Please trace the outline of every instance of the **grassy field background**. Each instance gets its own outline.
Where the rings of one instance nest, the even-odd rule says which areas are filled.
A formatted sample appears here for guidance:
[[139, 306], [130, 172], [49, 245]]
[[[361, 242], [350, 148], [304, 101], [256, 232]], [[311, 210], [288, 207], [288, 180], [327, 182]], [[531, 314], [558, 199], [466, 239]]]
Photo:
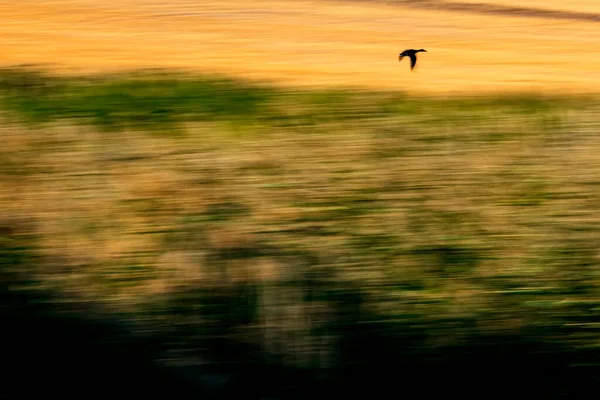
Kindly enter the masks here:
[[[446, 10], [435, 2], [384, 4], [377, 2], [244, 2], [161, 2], [23, 1], [21, 7], [2, 2], [5, 67], [0, 72], [0, 207], [0, 312], [6, 327], [0, 337], [7, 374], [3, 395], [21, 399], [27, 391], [80, 399], [80, 390], [63, 385], [65, 377], [95, 389], [96, 394], [216, 398], [305, 398], [329, 389], [343, 396], [396, 392], [401, 394], [481, 396], [480, 385], [507, 396], [517, 393], [542, 398], [579, 398], [598, 389], [600, 332], [600, 157], [600, 101], [595, 87], [594, 22], [562, 18], [514, 17]], [[427, 47], [415, 73], [396, 59], [403, 47]], [[581, 43], [589, 44], [587, 58], [580, 55]], [[23, 376], [37, 385], [18, 385]]]

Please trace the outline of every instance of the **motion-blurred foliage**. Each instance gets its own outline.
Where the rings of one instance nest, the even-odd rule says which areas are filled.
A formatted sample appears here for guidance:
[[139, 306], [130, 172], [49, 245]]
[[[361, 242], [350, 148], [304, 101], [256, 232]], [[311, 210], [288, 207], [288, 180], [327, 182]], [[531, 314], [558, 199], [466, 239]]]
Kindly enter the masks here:
[[[0, 72], [4, 145], [0, 149], [1, 199], [5, 214], [0, 224], [3, 295], [23, 290], [53, 293], [57, 309], [83, 313], [88, 304], [99, 304], [117, 318], [136, 323], [133, 331], [152, 332], [162, 344], [151, 349], [153, 357], [168, 365], [209, 365], [213, 369], [236, 371], [243, 387], [256, 378], [264, 387], [277, 386], [277, 396], [291, 396], [289, 376], [263, 381], [269, 366], [275, 365], [311, 371], [313, 378], [345, 385], [349, 394], [363, 380], [391, 390], [396, 383], [395, 371], [403, 369], [407, 381], [426, 383], [426, 375], [451, 384], [466, 370], [479, 382], [495, 383], [487, 368], [502, 366], [512, 382], [505, 390], [528, 383], [532, 393], [562, 397], [595, 385], [599, 364], [600, 285], [598, 244], [600, 237], [599, 102], [594, 98], [563, 98], [530, 94], [444, 98], [421, 98], [400, 93], [369, 93], [353, 90], [295, 91], [221, 78], [185, 76], [162, 72], [100, 77], [55, 77], [32, 71], [11, 69]], [[15, 303], [10, 299], [4, 312], [16, 319]], [[474, 388], [463, 387], [455, 393], [476, 393]]]
[[272, 125], [307, 125], [332, 121], [351, 121], [400, 116], [417, 116], [420, 123], [437, 124], [441, 122], [459, 124], [490, 118], [489, 114], [544, 115], [563, 106], [565, 99], [519, 94], [498, 95], [493, 97], [423, 99], [392, 92], [359, 92], [351, 88], [300, 92], [274, 88], [260, 82], [243, 82], [220, 76], [202, 76], [164, 71], [151, 71], [77, 78], [52, 75], [30, 68], [0, 70], [0, 85], [4, 109], [14, 112], [25, 121], [37, 123], [61, 120], [97, 125], [100, 129], [119, 130], [128, 128], [154, 130], [169, 128], [187, 121], [231, 120]]

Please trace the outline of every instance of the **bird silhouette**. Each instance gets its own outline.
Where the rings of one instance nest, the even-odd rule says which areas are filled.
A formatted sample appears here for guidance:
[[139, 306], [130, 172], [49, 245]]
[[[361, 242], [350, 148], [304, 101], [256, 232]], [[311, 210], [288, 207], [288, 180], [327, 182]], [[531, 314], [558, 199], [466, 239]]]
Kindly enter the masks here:
[[416, 53], [421, 52], [428, 52], [424, 49], [420, 49], [418, 50], [412, 49], [408, 49], [403, 51], [403, 52], [399, 54], [399, 61], [400, 61], [405, 57], [409, 57], [411, 61], [411, 69], [412, 71], [415, 66], [417, 61], [417, 58]]

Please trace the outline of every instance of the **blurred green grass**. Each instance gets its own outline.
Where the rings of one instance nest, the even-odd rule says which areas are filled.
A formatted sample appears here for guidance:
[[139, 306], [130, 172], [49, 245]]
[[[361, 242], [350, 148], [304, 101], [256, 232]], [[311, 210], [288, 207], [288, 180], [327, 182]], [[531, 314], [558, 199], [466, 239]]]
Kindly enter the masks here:
[[[125, 75], [86, 77], [59, 77], [28, 69], [0, 70], [0, 102], [5, 122], [0, 162], [2, 204], [8, 217], [2, 221], [3, 267], [8, 272], [17, 263], [20, 277], [77, 302], [101, 300], [111, 310], [184, 332], [179, 346], [190, 353], [194, 339], [223, 335], [261, 336], [270, 352], [285, 353], [317, 332], [339, 332], [347, 311], [348, 287], [361, 293], [360, 305], [379, 321], [393, 321], [426, 330], [432, 346], [461, 343], [466, 335], [533, 331], [574, 347], [597, 346], [600, 290], [598, 242], [600, 235], [600, 137], [600, 102], [598, 98], [519, 94], [427, 98], [392, 92], [367, 92], [351, 89], [298, 91], [224, 78], [151, 71]], [[21, 262], [25, 244], [36, 257], [34, 262]], [[23, 220], [36, 222], [25, 225], [36, 241], [19, 233]], [[286, 339], [282, 329], [296, 333]]]
[[194, 75], [164, 71], [141, 71], [133, 73], [79, 77], [56, 76], [33, 68], [5, 68], [0, 70], [0, 89], [2, 93], [2, 108], [17, 115], [23, 123], [46, 123], [54, 121], [68, 121], [73, 123], [92, 124], [109, 131], [128, 129], [162, 130], [186, 122], [222, 120], [273, 125], [292, 126], [344, 121], [349, 122], [378, 118], [409, 117], [418, 118], [420, 124], [443, 125], [457, 125], [480, 122], [499, 115], [532, 116], [556, 117], [558, 110], [566, 105], [573, 107], [586, 100], [560, 98], [530, 94], [501, 94], [490, 96], [422, 98], [395, 92], [367, 92], [351, 88], [295, 91], [272, 87], [262, 82], [241, 81], [218, 75]]

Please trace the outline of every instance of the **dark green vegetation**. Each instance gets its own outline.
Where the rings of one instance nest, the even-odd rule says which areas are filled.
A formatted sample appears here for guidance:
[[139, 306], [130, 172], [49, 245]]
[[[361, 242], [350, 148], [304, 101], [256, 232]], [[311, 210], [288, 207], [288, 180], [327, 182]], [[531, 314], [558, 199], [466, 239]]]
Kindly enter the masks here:
[[272, 90], [217, 77], [188, 78], [166, 73], [144, 73], [127, 76], [110, 76], [81, 79], [50, 77], [38, 71], [8, 69], [0, 74], [0, 86], [4, 91], [5, 109], [16, 112], [30, 122], [48, 122], [58, 120], [96, 124], [103, 129], [115, 131], [131, 128], [162, 129], [186, 121], [247, 118], [260, 113], [263, 106], [273, 95]]
[[360, 92], [350, 88], [316, 92], [312, 91], [296, 92], [277, 89], [255, 82], [245, 82], [218, 76], [196, 76], [157, 71], [80, 78], [52, 76], [36, 70], [24, 69], [0, 69], [0, 85], [3, 108], [30, 123], [42, 123], [64, 121], [72, 123], [93, 124], [104, 130], [119, 131], [126, 129], [165, 130], [187, 122], [210, 121], [233, 121], [241, 123], [258, 123], [273, 126], [302, 126], [335, 121], [351, 122], [375, 118], [418, 116], [423, 123], [453, 122], [462, 124], [488, 118], [491, 110], [497, 115], [515, 114], [519, 115], [546, 114], [564, 106], [566, 100], [532, 95], [507, 95], [436, 99], [412, 97], [397, 93], [378, 93]]
[[[73, 398], [81, 396], [73, 379], [110, 395], [125, 384], [125, 392], [185, 398], [211, 392], [219, 399], [236, 394], [251, 398], [305, 398], [330, 389], [338, 396], [390, 394], [481, 397], [481, 386], [507, 397], [517, 393], [537, 398], [577, 398], [598, 388], [600, 330], [600, 158], [600, 102], [595, 98], [562, 98], [529, 94], [451, 98], [417, 98], [398, 93], [367, 93], [354, 90], [294, 91], [223, 79], [153, 72], [127, 76], [58, 78], [23, 70], [7, 70], [0, 74], [4, 126], [0, 163], [3, 216], [0, 222], [0, 275], [5, 363], [13, 367], [8, 383], [23, 377], [42, 384], [30, 388]], [[58, 369], [53, 360], [59, 359], [68, 367]], [[4, 390], [22, 390], [16, 383]]]

